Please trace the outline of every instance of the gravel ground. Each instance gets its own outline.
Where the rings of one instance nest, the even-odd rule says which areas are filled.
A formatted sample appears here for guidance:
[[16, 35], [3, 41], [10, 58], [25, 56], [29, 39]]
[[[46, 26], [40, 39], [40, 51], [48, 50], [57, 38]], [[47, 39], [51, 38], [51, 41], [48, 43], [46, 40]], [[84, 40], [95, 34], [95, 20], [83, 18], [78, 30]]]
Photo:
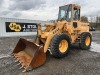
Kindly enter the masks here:
[[93, 38], [93, 42], [96, 42], [100, 44], [100, 31], [93, 31], [95, 32], [91, 32], [93, 33], [92, 38]]
[[[24, 73], [22, 73], [22, 68], [21, 70], [19, 69], [20, 65], [18, 66], [17, 67], [17, 63], [13, 62], [16, 60], [10, 56], [6, 57], [2, 57], [9, 54], [10, 54], [18, 41], [20, 37], [13, 37], [14, 38], [0, 38], [0, 58], [1, 56], [0, 61], [0, 75], [100, 75], [100, 53], [94, 52], [87, 50], [89, 51], [83, 50], [81, 50], [76, 47], [71, 49], [69, 55], [66, 57], [62, 59], [57, 59], [53, 57], [49, 54], [49, 51], [47, 54], [47, 58], [46, 63], [42, 66], [38, 68], [34, 69], [31, 71]], [[94, 32], [93, 33], [93, 42], [95, 42], [99, 44], [100, 44], [100, 31], [96, 31]], [[32, 39], [36, 37], [32, 36], [30, 37], [21, 37], [22, 38], [28, 39]]]

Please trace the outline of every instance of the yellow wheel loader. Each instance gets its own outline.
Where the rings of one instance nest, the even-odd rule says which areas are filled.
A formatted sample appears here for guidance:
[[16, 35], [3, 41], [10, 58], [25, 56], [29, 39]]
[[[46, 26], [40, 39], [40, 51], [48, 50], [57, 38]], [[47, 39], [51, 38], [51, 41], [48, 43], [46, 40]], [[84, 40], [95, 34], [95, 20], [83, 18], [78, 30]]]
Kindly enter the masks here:
[[34, 68], [36, 68], [44, 64], [46, 60], [46, 55], [47, 49], [50, 53], [50, 54], [57, 58], [61, 58], [65, 57], [68, 53], [70, 49], [72, 43], [73, 44], [79, 44], [80, 48], [84, 50], [85, 50], [89, 49], [91, 45], [92, 37], [91, 38], [92, 33], [89, 32], [89, 23], [85, 23], [81, 22], [80, 13], [80, 6], [78, 5], [73, 4], [69, 4], [64, 6], [59, 7], [59, 13], [57, 23], [45, 24], [45, 28], [46, 27], [43, 31], [41, 28], [41, 25], [38, 25], [37, 28], [37, 37], [35, 41], [36, 42], [31, 42], [21, 38], [18, 43], [14, 50], [13, 50], [12, 54], [22, 66], [21, 68], [22, 68], [26, 69], [22, 72], [28, 71]]

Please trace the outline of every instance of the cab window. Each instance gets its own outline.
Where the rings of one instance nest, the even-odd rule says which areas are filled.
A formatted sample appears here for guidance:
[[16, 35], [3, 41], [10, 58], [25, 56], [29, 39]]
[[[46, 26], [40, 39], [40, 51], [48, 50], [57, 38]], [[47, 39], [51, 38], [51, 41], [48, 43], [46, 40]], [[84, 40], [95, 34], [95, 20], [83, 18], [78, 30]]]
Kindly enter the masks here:
[[80, 9], [74, 8], [74, 15], [73, 20], [80, 20]]

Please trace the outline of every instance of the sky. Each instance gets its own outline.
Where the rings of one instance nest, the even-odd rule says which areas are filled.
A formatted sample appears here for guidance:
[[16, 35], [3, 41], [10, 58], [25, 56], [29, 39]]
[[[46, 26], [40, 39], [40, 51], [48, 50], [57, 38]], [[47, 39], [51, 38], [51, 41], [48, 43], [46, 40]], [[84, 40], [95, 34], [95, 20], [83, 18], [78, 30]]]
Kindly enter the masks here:
[[98, 16], [96, 15], [100, 16], [100, 0], [0, 0], [0, 17], [4, 17], [15, 18], [27, 19], [40, 20], [46, 20], [44, 21], [50, 20], [54, 20], [58, 18], [59, 5], [60, 6], [61, 6], [69, 4], [77, 4], [81, 6], [81, 16], [85, 16], [90, 17], [90, 16], [94, 17], [92, 16]]

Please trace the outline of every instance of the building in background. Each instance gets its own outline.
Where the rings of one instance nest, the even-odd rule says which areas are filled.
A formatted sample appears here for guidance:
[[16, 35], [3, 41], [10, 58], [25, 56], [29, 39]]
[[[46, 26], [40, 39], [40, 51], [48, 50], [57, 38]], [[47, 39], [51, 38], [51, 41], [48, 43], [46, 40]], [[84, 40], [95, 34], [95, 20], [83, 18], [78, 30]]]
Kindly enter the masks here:
[[36, 30], [38, 22], [39, 23], [44, 24], [48, 22], [44, 21], [32, 20], [25, 19], [21, 19], [11, 18], [4, 18], [0, 17], [0, 37], [8, 37], [21, 36], [26, 36], [35, 35], [37, 30]]

